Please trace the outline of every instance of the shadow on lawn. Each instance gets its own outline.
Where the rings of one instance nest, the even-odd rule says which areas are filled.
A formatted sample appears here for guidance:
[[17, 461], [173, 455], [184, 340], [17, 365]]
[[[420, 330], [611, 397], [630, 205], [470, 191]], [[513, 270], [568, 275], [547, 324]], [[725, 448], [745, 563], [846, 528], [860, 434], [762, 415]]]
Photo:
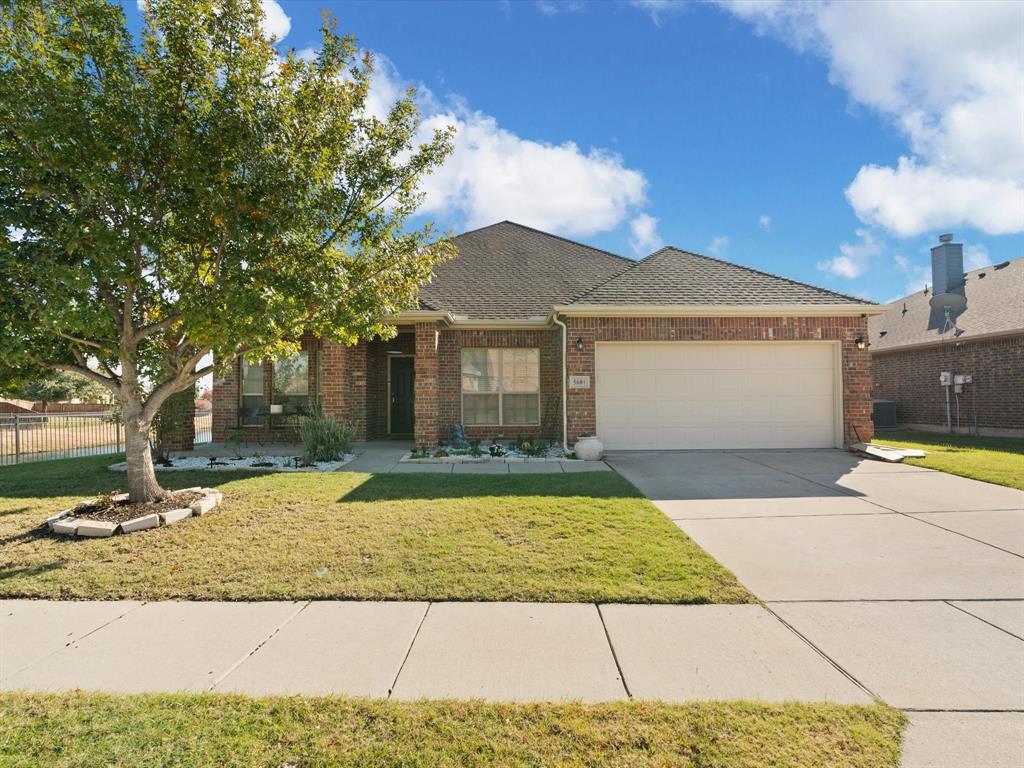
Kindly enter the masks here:
[[[96, 457], [76, 458], [34, 462], [0, 468], [0, 498], [12, 498], [41, 499], [71, 496], [87, 497], [126, 489], [127, 481], [125, 473], [108, 471], [109, 464], [123, 460], [123, 456], [109, 455]], [[232, 481], [258, 476], [257, 472], [229, 471], [208, 472], [199, 470], [194, 472], [176, 471], [156, 474], [161, 486], [168, 490], [195, 486], [218, 487]]]
[[631, 484], [614, 472], [594, 473], [517, 475], [464, 475], [401, 473], [374, 474], [340, 498], [338, 502], [369, 502], [385, 500], [442, 499], [481, 497], [514, 497], [537, 496], [560, 497], [585, 497], [597, 499], [642, 498], [642, 494]]

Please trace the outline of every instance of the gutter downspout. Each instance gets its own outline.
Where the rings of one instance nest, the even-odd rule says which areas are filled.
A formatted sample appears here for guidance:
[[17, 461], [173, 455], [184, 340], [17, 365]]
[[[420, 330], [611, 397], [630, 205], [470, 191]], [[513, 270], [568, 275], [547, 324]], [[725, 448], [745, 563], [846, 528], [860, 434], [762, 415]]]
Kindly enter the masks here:
[[567, 350], [568, 342], [567, 327], [565, 323], [558, 318], [557, 312], [552, 312], [552, 321], [556, 324], [561, 327], [563, 339], [562, 362], [562, 391], [561, 401], [563, 426], [562, 424], [563, 449], [566, 455], [571, 452], [567, 443]]

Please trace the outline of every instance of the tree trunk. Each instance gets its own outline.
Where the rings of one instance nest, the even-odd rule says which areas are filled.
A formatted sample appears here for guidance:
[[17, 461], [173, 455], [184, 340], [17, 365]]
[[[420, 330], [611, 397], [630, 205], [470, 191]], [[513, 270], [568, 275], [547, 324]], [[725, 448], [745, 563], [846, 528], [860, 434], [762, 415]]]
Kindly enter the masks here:
[[125, 424], [125, 446], [129, 500], [132, 503], [149, 502], [162, 499], [165, 493], [156, 479], [149, 442], [151, 422], [143, 419], [141, 404], [125, 402], [124, 406]]

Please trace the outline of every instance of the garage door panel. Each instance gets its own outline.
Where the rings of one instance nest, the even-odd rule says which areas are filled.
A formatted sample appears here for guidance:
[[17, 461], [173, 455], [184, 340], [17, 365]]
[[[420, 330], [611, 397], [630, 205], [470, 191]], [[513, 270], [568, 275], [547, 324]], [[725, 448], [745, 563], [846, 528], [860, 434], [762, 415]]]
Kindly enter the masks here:
[[836, 418], [834, 348], [826, 344], [780, 342], [764, 344], [675, 342], [598, 344], [595, 381], [598, 434], [609, 449], [734, 448], [783, 448], [828, 447], [834, 446]]

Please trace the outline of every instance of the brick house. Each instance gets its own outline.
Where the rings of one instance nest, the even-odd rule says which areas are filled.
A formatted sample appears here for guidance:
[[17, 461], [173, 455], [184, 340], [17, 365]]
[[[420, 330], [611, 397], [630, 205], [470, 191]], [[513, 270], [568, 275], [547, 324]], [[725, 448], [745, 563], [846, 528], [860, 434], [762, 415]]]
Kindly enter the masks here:
[[[961, 432], [998, 436], [1024, 436], [1024, 258], [963, 272], [963, 246], [944, 234], [939, 245], [932, 249], [932, 285], [887, 305], [884, 313], [869, 318], [869, 332], [873, 369], [873, 398], [896, 403], [896, 419], [901, 425], [919, 429]], [[948, 386], [939, 380], [942, 373], [953, 374]]]
[[507, 221], [455, 237], [460, 256], [436, 269], [432, 281], [421, 290], [419, 308], [393, 317], [398, 336], [347, 347], [313, 337], [302, 338], [302, 352], [296, 359], [251, 365], [240, 362], [214, 383], [213, 440], [221, 442], [237, 429], [263, 442], [294, 441], [296, 418], [314, 404], [356, 428], [357, 439], [405, 438], [427, 448], [449, 439], [454, 424], [463, 423], [470, 438], [510, 439], [523, 434], [571, 444], [582, 434], [596, 433], [609, 449], [805, 447], [830, 447], [871, 438], [871, 359], [866, 347], [867, 316], [881, 310], [876, 304], [676, 248], [662, 248], [639, 262]]

